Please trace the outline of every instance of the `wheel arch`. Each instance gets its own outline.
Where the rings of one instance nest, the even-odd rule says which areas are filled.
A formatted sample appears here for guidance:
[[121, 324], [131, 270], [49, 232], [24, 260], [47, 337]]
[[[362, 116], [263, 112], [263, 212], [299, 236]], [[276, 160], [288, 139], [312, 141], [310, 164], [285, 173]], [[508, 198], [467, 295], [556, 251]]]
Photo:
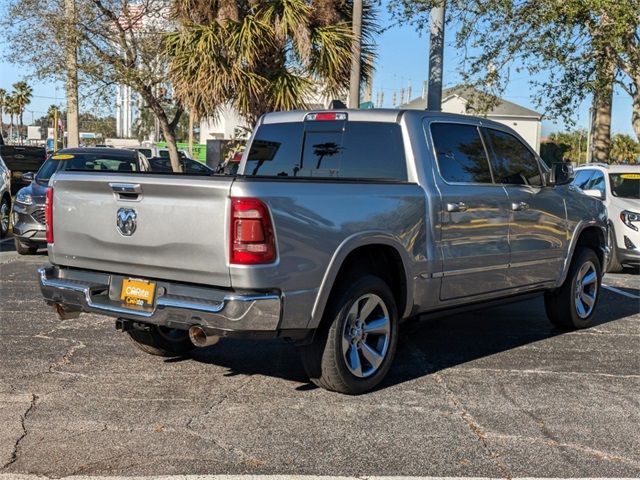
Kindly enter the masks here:
[[[388, 284], [396, 299], [399, 314], [401, 318], [408, 316], [412, 309], [413, 288], [409, 266], [411, 261], [405, 248], [399, 240], [387, 234], [378, 232], [370, 232], [365, 234], [360, 234], [347, 238], [338, 248], [334, 254], [325, 273], [313, 307], [309, 328], [316, 328], [321, 322], [326, 306], [340, 279], [347, 272], [366, 261], [369, 267], [362, 270], [379, 274]], [[394, 266], [386, 272], [382, 272], [380, 266], [390, 264]]]
[[561, 275], [556, 285], [558, 287], [564, 283], [568, 274], [571, 263], [577, 247], [580, 246], [591, 248], [597, 255], [601, 265], [601, 270], [604, 272], [609, 259], [608, 236], [607, 227], [595, 221], [589, 222], [581, 222], [575, 230], [570, 243], [567, 255]]

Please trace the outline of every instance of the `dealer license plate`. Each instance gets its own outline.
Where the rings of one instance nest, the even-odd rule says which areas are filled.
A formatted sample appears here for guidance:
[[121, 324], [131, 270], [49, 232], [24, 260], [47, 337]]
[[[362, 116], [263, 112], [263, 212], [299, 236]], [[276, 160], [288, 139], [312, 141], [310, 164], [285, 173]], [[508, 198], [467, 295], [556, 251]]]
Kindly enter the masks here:
[[121, 295], [121, 299], [126, 305], [144, 306], [153, 305], [154, 301], [155, 283], [146, 280], [126, 278], [122, 280]]

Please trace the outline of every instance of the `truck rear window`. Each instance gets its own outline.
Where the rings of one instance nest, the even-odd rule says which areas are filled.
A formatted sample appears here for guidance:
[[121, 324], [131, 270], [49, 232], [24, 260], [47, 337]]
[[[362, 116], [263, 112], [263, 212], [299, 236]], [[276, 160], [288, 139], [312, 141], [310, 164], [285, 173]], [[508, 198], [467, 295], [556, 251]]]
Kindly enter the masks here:
[[402, 140], [400, 126], [394, 123], [333, 121], [264, 124], [259, 127], [250, 149], [244, 174], [250, 176], [280, 176], [306, 178], [334, 178], [367, 179], [406, 181], [407, 177], [405, 155]]

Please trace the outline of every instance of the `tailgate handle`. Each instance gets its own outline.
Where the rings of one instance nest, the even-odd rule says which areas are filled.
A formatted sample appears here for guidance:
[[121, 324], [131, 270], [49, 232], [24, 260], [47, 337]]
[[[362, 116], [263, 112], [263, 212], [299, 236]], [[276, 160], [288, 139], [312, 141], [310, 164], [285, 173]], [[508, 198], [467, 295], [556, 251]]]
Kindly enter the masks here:
[[142, 190], [140, 184], [118, 183], [109, 183], [109, 185], [112, 189], [117, 199], [121, 200], [130, 201], [134, 201], [138, 200], [142, 193]]

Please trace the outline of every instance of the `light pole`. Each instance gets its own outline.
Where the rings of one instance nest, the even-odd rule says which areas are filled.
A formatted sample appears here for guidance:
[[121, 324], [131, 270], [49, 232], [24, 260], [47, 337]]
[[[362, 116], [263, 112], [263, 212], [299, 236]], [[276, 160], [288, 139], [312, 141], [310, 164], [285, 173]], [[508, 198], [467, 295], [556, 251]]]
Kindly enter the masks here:
[[351, 66], [350, 83], [349, 100], [348, 104], [349, 108], [359, 108], [360, 100], [360, 83], [361, 61], [361, 37], [362, 15], [362, 0], [354, 0], [353, 5], [353, 11], [352, 26], [353, 36]]
[[441, 4], [431, 9], [430, 32], [429, 69], [428, 79], [427, 102], [427, 110], [437, 111], [441, 111], [443, 75], [443, 57], [444, 37], [445, 15], [446, 0], [441, 0]]

